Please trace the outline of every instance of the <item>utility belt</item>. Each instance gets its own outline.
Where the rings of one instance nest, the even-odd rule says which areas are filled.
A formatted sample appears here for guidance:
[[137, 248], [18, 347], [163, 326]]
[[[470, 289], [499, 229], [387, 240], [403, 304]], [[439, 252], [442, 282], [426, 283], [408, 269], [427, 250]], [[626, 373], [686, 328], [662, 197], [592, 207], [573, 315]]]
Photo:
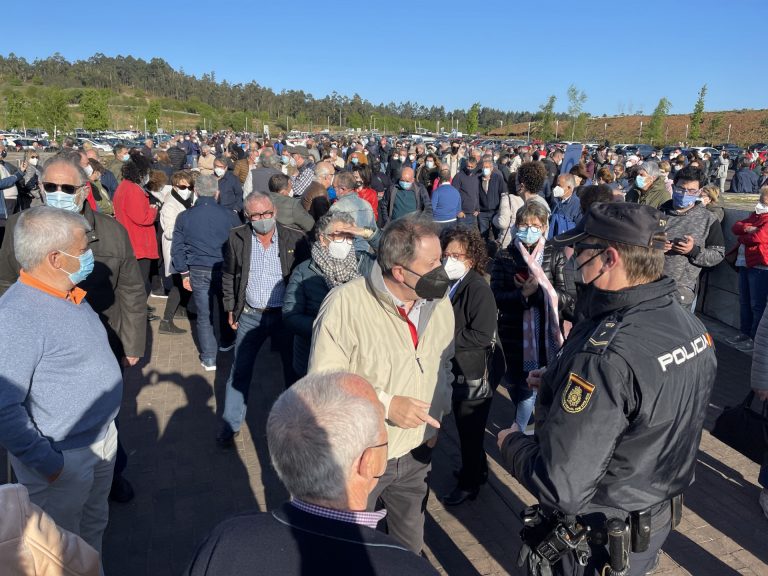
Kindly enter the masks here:
[[641, 511], [628, 513], [617, 509], [615, 515], [600, 515], [603, 521], [596, 524], [593, 518], [567, 516], [557, 511], [547, 514], [538, 505], [526, 508], [521, 514], [524, 526], [521, 532], [523, 544], [518, 561], [519, 566], [527, 566], [529, 576], [548, 576], [552, 574], [552, 566], [556, 564], [567, 554], [573, 554], [579, 565], [586, 566], [591, 557], [590, 546], [608, 546], [610, 559], [603, 572], [608, 576], [623, 576], [629, 573], [629, 554], [643, 552], [648, 549], [652, 534], [670, 525], [672, 530], [676, 528], [682, 517], [682, 494]]

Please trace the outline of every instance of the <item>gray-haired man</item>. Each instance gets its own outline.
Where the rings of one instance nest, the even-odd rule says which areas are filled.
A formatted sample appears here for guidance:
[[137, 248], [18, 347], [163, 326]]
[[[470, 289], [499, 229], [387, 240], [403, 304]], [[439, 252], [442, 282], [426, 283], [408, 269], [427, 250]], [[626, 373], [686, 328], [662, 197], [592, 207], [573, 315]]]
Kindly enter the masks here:
[[218, 526], [198, 551], [186, 572], [188, 576], [220, 576], [250, 572], [257, 565], [260, 573], [310, 576], [332, 574], [398, 574], [402, 576], [437, 573], [425, 560], [410, 552], [391, 537], [375, 530], [376, 525], [386, 512], [365, 512], [368, 498], [386, 468], [388, 441], [383, 408], [370, 384], [360, 377], [344, 373], [309, 375], [283, 393], [273, 405], [267, 424], [267, 437], [272, 463], [292, 497], [291, 502], [270, 513], [252, 513], [229, 519]]

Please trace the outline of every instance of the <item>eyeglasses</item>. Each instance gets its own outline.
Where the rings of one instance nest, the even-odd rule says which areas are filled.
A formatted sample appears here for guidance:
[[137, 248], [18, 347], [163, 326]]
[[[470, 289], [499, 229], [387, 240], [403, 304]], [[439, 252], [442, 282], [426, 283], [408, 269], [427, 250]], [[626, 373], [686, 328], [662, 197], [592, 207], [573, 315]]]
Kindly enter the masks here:
[[[372, 449], [389, 446], [388, 445], [388, 442], [368, 447], [367, 449]], [[372, 478], [379, 479], [383, 476], [386, 471], [386, 467], [384, 471], [381, 475], [372, 476], [374, 477]]]
[[463, 261], [467, 256], [467, 254], [466, 253], [462, 253], [454, 252], [452, 253], [446, 252], [443, 253], [443, 258], [453, 258], [457, 260]]
[[346, 234], [340, 234], [334, 233], [324, 235], [332, 242], [338, 243], [342, 243], [346, 242], [348, 244], [353, 244], [353, 238]]
[[701, 191], [701, 189], [697, 188], [696, 189], [681, 187], [683, 186], [674, 186], [674, 189], [679, 192], [681, 192], [686, 195], [699, 195]]
[[265, 211], [267, 212], [248, 214], [247, 216], [250, 221], [273, 218], [271, 217], [275, 216], [273, 211]]
[[85, 185], [76, 186], [69, 184], [61, 184], [50, 182], [43, 182], [43, 187], [46, 193], [52, 193], [58, 191], [63, 192], [67, 194], [74, 194]]
[[541, 230], [543, 229], [539, 226], [531, 225], [527, 225], [523, 224], [516, 227], [518, 231], [525, 232], [529, 231], [529, 230], [535, 233], [543, 231]]

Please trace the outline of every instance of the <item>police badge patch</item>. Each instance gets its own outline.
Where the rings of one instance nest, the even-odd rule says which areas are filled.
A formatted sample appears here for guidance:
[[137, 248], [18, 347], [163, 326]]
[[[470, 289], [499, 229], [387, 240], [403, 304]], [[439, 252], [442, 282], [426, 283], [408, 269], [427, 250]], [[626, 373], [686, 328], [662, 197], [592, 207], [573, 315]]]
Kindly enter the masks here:
[[571, 373], [567, 384], [562, 394], [561, 406], [566, 412], [574, 414], [582, 411], [588, 404], [594, 390], [594, 386], [576, 374]]

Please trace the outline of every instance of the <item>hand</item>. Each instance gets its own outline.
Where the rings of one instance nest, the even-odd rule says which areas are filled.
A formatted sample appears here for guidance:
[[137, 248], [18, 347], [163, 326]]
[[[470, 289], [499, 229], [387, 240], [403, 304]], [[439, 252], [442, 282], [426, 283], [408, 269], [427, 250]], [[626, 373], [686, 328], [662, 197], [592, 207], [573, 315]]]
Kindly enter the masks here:
[[439, 429], [441, 424], [427, 413], [431, 405], [415, 398], [404, 396], [393, 396], [390, 403], [387, 419], [399, 427], [404, 428], [415, 428], [425, 423]]
[[370, 234], [365, 229], [354, 224], [350, 224], [342, 223], [336, 230], [337, 233], [345, 233], [350, 234], [356, 237], [360, 237], [365, 238]]
[[459, 218], [465, 218], [466, 216], [466, 214], [462, 211], [457, 214], [458, 219]]
[[744, 228], [744, 232], [747, 233], [753, 233], [757, 231], [758, 229], [757, 227], [753, 226], [749, 225], [751, 226], [745, 226]]
[[478, 216], [479, 214], [479, 210], [478, 212], [477, 210], [473, 212], [473, 216]]
[[19, 168], [21, 172], [25, 172], [28, 166], [28, 164], [26, 161], [22, 161], [19, 167]]
[[527, 298], [534, 294], [538, 290], [539, 284], [535, 277], [531, 275], [522, 285], [522, 294]]
[[526, 381], [530, 389], [535, 390], [539, 390], [543, 376], [546, 371], [546, 367], [543, 368], [535, 369], [530, 371]]
[[664, 251], [665, 253], [671, 251], [673, 247], [673, 243], [671, 241], [667, 240], [666, 242], [665, 240]]
[[235, 321], [233, 312], [228, 312], [228, 323], [231, 328], [236, 331], [238, 328], [239, 323]]
[[139, 357], [124, 357], [123, 360], [123, 366], [127, 367], [131, 367], [136, 365], [140, 359]]
[[754, 389], [753, 387], [753, 390], [756, 394], [757, 398], [761, 401], [768, 401], [768, 389]]
[[694, 239], [690, 235], [684, 236], [682, 241], [677, 242], [672, 248], [673, 252], [685, 255], [691, 252], [695, 245]]
[[191, 282], [189, 276], [184, 276], [182, 280], [182, 284], [184, 289], [191, 292], [192, 291]]
[[51, 484], [53, 483], [59, 478], [63, 471], [63, 466], [59, 471], [47, 477], [47, 481]]
[[438, 435], [436, 434], [426, 442], [426, 444], [429, 448], [433, 448], [436, 444], [438, 439]]
[[505, 440], [509, 435], [513, 433], [520, 432], [519, 426], [514, 422], [511, 427], [507, 429], [500, 430], [497, 436], [497, 446], [499, 447], [500, 451]]

